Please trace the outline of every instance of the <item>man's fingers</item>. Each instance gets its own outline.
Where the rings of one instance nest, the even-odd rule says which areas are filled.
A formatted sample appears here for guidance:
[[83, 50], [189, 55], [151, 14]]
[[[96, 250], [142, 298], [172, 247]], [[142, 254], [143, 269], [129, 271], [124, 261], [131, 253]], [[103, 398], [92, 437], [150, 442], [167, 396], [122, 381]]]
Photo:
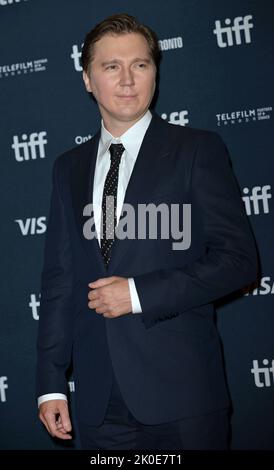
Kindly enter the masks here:
[[59, 419], [60, 417], [60, 422], [65, 430], [68, 432], [70, 432], [72, 429], [71, 422], [70, 420], [68, 411], [67, 406], [65, 407], [60, 407], [60, 414]]
[[100, 314], [107, 318], [113, 318], [125, 314], [130, 313], [132, 309], [128, 280], [124, 278], [116, 276], [112, 276], [108, 278], [102, 278], [89, 284], [92, 289], [88, 294], [88, 307], [96, 311], [97, 314]]
[[53, 400], [55, 401], [44, 402], [40, 407], [39, 417], [45, 426], [47, 430], [52, 437], [57, 437], [61, 439], [66, 440], [72, 439], [72, 437], [69, 433], [72, 428], [68, 410], [68, 406], [66, 401], [62, 400]]
[[57, 431], [55, 421], [55, 414], [54, 414], [51, 412], [46, 412], [43, 417], [45, 418], [43, 419], [41, 418], [51, 436], [54, 437], [55, 437], [55, 431]]
[[67, 434], [67, 432], [61, 423], [57, 423], [56, 427], [58, 428], [56, 429], [64, 434]]
[[57, 429], [56, 418], [55, 414], [51, 412], [45, 414], [45, 418], [47, 422], [48, 426], [50, 430], [50, 434], [54, 437], [59, 437], [57, 438], [64, 439], [70, 438], [72, 437], [67, 434], [65, 434], [60, 431]]
[[89, 301], [90, 300], [98, 300], [99, 296], [99, 293], [97, 289], [95, 289], [91, 290], [88, 294]]
[[96, 313], [102, 314], [107, 313], [108, 313], [108, 309], [107, 306], [103, 305], [100, 305], [100, 306], [96, 308]]
[[101, 278], [89, 284], [89, 287], [94, 288], [102, 287], [106, 285], [112, 284], [116, 279], [116, 276], [110, 276], [112, 277], [102, 278]]
[[101, 306], [102, 302], [98, 300], [94, 301], [92, 301], [88, 303], [89, 308], [94, 309], [95, 309], [100, 306]]
[[44, 414], [48, 427], [49, 427], [50, 433], [53, 437], [59, 437], [59, 434], [61, 434], [58, 430], [56, 424], [56, 420], [55, 413], [51, 412], [53, 411], [49, 411]]
[[108, 312], [109, 308], [107, 305], [100, 302], [98, 302], [98, 305], [93, 302], [89, 302], [88, 305], [88, 307], [95, 310], [97, 312], [95, 313], [100, 313], [100, 314]]

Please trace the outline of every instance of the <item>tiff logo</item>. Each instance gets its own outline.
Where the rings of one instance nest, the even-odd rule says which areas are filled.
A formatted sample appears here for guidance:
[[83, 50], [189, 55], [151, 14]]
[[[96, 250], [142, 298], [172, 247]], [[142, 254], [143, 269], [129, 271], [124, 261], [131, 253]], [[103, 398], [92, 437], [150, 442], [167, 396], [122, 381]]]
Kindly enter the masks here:
[[70, 56], [72, 59], [74, 63], [74, 66], [75, 70], [80, 72], [83, 70], [80, 62], [81, 54], [81, 50], [79, 50], [78, 45], [74, 44], [72, 47], [72, 52]]
[[27, 218], [25, 221], [21, 219], [15, 219], [15, 222], [17, 222], [19, 226], [22, 235], [25, 236], [30, 235], [43, 234], [46, 230], [46, 216], [42, 216], [37, 218], [35, 217], [31, 218]]
[[251, 191], [251, 196], [250, 191], [248, 187], [243, 188], [243, 193], [247, 195], [242, 197], [245, 205], [246, 212], [248, 216], [252, 214], [257, 215], [260, 213], [260, 207], [261, 205], [264, 213], [269, 213], [269, 204], [268, 200], [272, 198], [272, 194], [270, 193], [271, 185], [266, 185], [262, 187], [258, 186], [253, 187]]
[[[258, 364], [258, 360], [253, 360], [253, 367], [250, 372], [254, 375], [254, 380], [256, 387], [262, 388], [263, 387], [269, 387], [274, 384], [274, 358], [271, 363], [271, 367], [259, 367]], [[262, 361], [264, 366], [269, 366], [269, 359], [265, 359]], [[272, 375], [272, 382], [271, 379], [271, 373]]]
[[187, 118], [188, 112], [187, 110], [184, 110], [177, 112], [178, 111], [172, 112], [170, 114], [168, 119], [168, 115], [166, 113], [162, 113], [161, 115], [162, 119], [166, 120], [167, 118], [169, 123], [179, 125], [184, 126], [189, 123], [189, 119]]
[[233, 26], [231, 26], [231, 19], [227, 18], [225, 20], [225, 26], [222, 27], [220, 20], [215, 20], [215, 28], [213, 31], [217, 38], [217, 43], [220, 48], [223, 48], [229, 46], [238, 45], [242, 45], [242, 31], [244, 34], [244, 43], [251, 43], [250, 29], [254, 28], [253, 27], [253, 23], [251, 23], [252, 15], [247, 15], [244, 17], [238, 17], [234, 18], [233, 22]]
[[[39, 320], [39, 313], [38, 309], [40, 306], [40, 300], [38, 300], [35, 294], [31, 294], [30, 296], [30, 300], [29, 304], [28, 304], [32, 311], [32, 315], [34, 320]], [[41, 295], [42, 294], [39, 294], [39, 299]]]
[[69, 391], [71, 392], [75, 392], [75, 383], [73, 380], [68, 382]]
[[32, 159], [36, 159], [38, 157], [45, 158], [45, 146], [48, 142], [46, 138], [47, 133], [44, 131], [42, 131], [37, 133], [38, 132], [31, 133], [28, 138], [28, 134], [22, 134], [20, 142], [17, 135], [13, 136], [13, 143], [11, 146], [15, 153], [15, 159], [20, 162]]
[[7, 381], [7, 376], [4, 376], [0, 377], [0, 400], [1, 402], [5, 402], [7, 401], [6, 397], [6, 393], [5, 390], [8, 389], [8, 384], [6, 383]]

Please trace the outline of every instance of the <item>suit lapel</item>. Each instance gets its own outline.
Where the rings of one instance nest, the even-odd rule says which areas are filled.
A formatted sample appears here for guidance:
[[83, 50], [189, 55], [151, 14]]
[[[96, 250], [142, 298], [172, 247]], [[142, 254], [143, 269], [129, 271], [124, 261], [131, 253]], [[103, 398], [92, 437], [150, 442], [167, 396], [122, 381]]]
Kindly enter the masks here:
[[[87, 145], [82, 151], [81, 155], [75, 157], [75, 160], [72, 166], [71, 180], [73, 205], [77, 228], [79, 232], [80, 238], [89, 257], [92, 263], [96, 263], [99, 269], [106, 275], [106, 269], [102, 257], [99, 244], [97, 238], [89, 239], [86, 238], [83, 233], [83, 228], [88, 219], [93, 216], [93, 212], [89, 217], [83, 215], [84, 206], [85, 207], [93, 202], [93, 187], [95, 167], [100, 136], [100, 132], [99, 131]], [[94, 233], [95, 229], [93, 224], [92, 229]]]
[[[164, 157], [168, 155], [170, 149], [167, 148], [168, 140], [166, 137], [168, 126], [155, 114], [152, 119], [149, 127], [146, 133], [137, 158], [125, 195], [124, 204], [129, 204], [134, 207], [136, 214], [138, 203], [149, 203], [153, 194], [153, 189], [157, 186], [159, 171], [161, 171], [161, 165]], [[108, 268], [108, 274], [111, 275], [115, 270], [123, 257], [124, 257], [131, 246], [133, 240], [126, 238], [124, 240], [116, 239], [112, 247], [111, 259]]]

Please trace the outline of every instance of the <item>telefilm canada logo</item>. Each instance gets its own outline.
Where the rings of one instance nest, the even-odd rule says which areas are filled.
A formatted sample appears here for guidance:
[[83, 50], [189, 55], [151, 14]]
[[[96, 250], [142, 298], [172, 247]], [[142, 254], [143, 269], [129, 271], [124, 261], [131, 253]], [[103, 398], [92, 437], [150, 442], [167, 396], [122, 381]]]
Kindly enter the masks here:
[[24, 75], [37, 72], [42, 72], [46, 71], [48, 60], [47, 58], [41, 58], [39, 59], [35, 59], [27, 60], [10, 64], [6, 64], [0, 65], [0, 78], [6, 78], [14, 76]]
[[223, 112], [216, 114], [217, 125], [220, 127], [223, 126], [242, 124], [249, 124], [253, 122], [269, 120], [272, 116], [271, 117], [272, 110], [272, 106], [263, 106], [265, 107], [252, 108], [248, 108], [239, 110]]

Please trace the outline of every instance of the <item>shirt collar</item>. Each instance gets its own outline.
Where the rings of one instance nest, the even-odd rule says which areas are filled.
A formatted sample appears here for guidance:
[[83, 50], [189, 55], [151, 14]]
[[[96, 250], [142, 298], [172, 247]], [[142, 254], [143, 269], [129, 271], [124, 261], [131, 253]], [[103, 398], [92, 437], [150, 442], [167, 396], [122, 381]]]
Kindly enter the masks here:
[[107, 152], [109, 148], [112, 143], [122, 143], [126, 151], [130, 155], [138, 154], [141, 145], [145, 134], [148, 127], [152, 118], [152, 113], [148, 110], [143, 117], [139, 120], [123, 134], [117, 138], [113, 137], [111, 133], [106, 129], [104, 125], [103, 120], [101, 121], [100, 154], [99, 156], [101, 156]]

